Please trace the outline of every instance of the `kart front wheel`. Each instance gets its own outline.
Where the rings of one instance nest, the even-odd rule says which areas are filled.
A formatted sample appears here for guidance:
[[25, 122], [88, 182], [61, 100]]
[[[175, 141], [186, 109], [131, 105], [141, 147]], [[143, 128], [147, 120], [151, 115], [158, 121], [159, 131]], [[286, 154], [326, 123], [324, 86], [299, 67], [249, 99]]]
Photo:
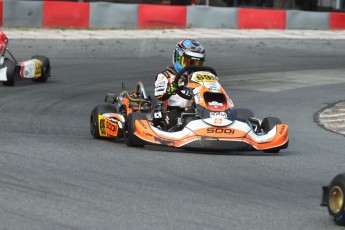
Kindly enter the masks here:
[[[98, 120], [98, 116], [99, 114], [110, 113], [116, 113], [117, 111], [116, 107], [114, 105], [110, 104], [102, 104], [95, 106], [91, 113], [90, 118], [90, 132], [92, 136], [96, 139], [100, 139], [101, 137], [100, 132], [100, 128], [103, 129], [101, 128]], [[105, 126], [104, 124], [102, 125], [101, 123], [101, 126]]]
[[143, 114], [139, 112], [136, 112], [129, 114], [126, 119], [125, 126], [125, 141], [128, 147], [144, 147], [144, 142], [134, 134], [136, 128], [135, 125], [135, 121], [138, 120], [147, 120], [146, 115]]
[[31, 58], [32, 59], [36, 59], [42, 62], [41, 72], [41, 76], [39, 78], [33, 79], [33, 81], [40, 82], [44, 82], [48, 80], [48, 79], [51, 75], [51, 68], [49, 59], [45, 56], [40, 55], [36, 55]]
[[341, 173], [343, 174], [338, 174], [331, 182], [328, 188], [327, 195], [328, 207], [327, 205], [329, 214], [335, 223], [339, 225], [345, 226], [345, 173]]
[[6, 72], [7, 77], [7, 81], [2, 81], [2, 84], [6, 86], [13, 86], [15, 83], [15, 70], [16, 66], [15, 62], [6, 58], [5, 57], [4, 64], [4, 68], [7, 67], [7, 74]]
[[[267, 133], [273, 129], [277, 124], [282, 124], [281, 120], [279, 118], [273, 117], [267, 117], [262, 120], [261, 127], [264, 132]], [[279, 147], [274, 148], [265, 150], [264, 151], [264, 152], [269, 153], [277, 153], [279, 152], [281, 148]]]

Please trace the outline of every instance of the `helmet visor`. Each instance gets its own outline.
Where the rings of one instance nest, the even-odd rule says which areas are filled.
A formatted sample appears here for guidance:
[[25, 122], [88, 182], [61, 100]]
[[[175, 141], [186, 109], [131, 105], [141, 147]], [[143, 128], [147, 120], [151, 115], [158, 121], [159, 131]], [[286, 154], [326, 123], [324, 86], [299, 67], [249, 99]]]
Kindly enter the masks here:
[[192, 58], [186, 55], [183, 55], [180, 59], [180, 64], [184, 67], [191, 65], [202, 66], [204, 62], [204, 59], [198, 58]]

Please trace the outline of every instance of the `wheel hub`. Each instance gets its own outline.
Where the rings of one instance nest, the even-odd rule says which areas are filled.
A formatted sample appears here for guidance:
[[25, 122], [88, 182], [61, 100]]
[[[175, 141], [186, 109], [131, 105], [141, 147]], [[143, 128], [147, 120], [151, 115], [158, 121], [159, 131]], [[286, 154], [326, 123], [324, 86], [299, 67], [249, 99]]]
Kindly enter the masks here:
[[330, 192], [329, 199], [329, 206], [332, 212], [336, 214], [340, 212], [343, 206], [344, 200], [344, 194], [342, 189], [338, 186], [333, 186]]

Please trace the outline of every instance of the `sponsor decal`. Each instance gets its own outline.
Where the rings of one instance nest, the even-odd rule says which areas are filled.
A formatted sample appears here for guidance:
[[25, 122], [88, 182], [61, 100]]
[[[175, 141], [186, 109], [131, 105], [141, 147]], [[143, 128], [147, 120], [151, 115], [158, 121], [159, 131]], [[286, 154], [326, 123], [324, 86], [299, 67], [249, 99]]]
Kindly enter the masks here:
[[36, 59], [32, 60], [30, 60], [19, 63], [22, 65], [22, 69], [21, 74], [23, 78], [37, 78], [41, 76], [42, 64], [42, 62]]
[[25, 71], [24, 72], [24, 76], [25, 78], [29, 78], [30, 74], [31, 73], [27, 70]]
[[280, 133], [281, 135], [284, 131], [286, 127], [284, 126], [286, 125], [283, 125], [280, 131]]
[[117, 125], [115, 125], [107, 121], [106, 123], [106, 127], [108, 131], [109, 129], [112, 133], [113, 132], [117, 133], [118, 129], [117, 130]]
[[202, 101], [202, 99], [199, 94], [196, 94], [194, 97], [194, 99], [196, 104], [200, 104]]
[[218, 117], [227, 118], [227, 114], [224, 112], [210, 112], [210, 116], [211, 118], [216, 117]]
[[99, 126], [101, 134], [101, 135], [105, 136], [103, 135], [106, 135], [106, 132], [105, 119], [100, 119], [99, 122]]
[[193, 90], [193, 94], [198, 94], [200, 90], [200, 89], [203, 87], [199, 86], [197, 87]]
[[221, 129], [217, 128], [207, 128], [207, 133], [225, 134], [235, 134], [235, 130], [234, 129], [226, 128]]
[[212, 106], [216, 107], [223, 106], [223, 103], [220, 103], [216, 101], [213, 101], [208, 103], [211, 107]]
[[218, 92], [218, 88], [214, 87], [210, 87], [209, 89], [213, 92]]
[[164, 87], [166, 86], [166, 82], [165, 81], [162, 81], [158, 82], [156, 86], [157, 88]]
[[191, 80], [195, 82], [216, 82], [217, 80], [217, 79], [213, 74], [208, 72], [204, 72], [200, 71], [201, 72], [197, 72], [193, 73]]
[[222, 124], [223, 120], [222, 118], [215, 118], [214, 120], [214, 124], [217, 125], [218, 125]]
[[0, 80], [3, 81], [7, 81], [7, 67], [0, 69]]
[[218, 92], [220, 87], [219, 83], [217, 82], [204, 82], [205, 88], [206, 86], [209, 90], [210, 88], [210, 91], [214, 92]]
[[146, 125], [141, 121], [143, 120], [139, 120], [140, 125], [145, 129], [147, 129]]
[[42, 62], [38, 60], [34, 60], [35, 66], [35, 72], [34, 77], [37, 78], [41, 76]]
[[157, 78], [157, 81], [161, 81], [165, 79], [165, 76], [163, 74], [159, 74]]
[[154, 113], [154, 118], [159, 119], [157, 118], [162, 118], [162, 113], [159, 111], [155, 112]]

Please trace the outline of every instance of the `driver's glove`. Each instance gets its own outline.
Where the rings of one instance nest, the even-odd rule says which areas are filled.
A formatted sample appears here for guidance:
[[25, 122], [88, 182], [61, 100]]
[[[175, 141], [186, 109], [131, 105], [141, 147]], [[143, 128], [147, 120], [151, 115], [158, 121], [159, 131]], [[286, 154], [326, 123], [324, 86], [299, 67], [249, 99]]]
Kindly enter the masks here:
[[177, 90], [177, 86], [176, 83], [172, 82], [167, 88], [166, 92], [168, 95], [172, 95], [176, 94]]

